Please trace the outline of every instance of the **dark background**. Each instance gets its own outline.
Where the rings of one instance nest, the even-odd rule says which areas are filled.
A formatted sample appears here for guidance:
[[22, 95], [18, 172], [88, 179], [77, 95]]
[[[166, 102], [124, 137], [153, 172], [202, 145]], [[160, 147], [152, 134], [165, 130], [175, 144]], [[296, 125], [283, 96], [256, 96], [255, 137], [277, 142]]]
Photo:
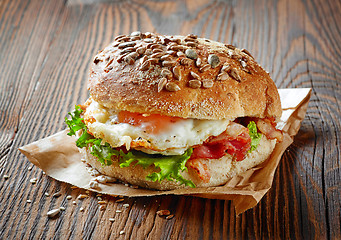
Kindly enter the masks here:
[[[107, 239], [111, 238], [154, 239], [341, 239], [341, 215], [340, 210], [341, 174], [340, 169], [341, 105], [341, 1], [331, 0], [233, 1], [159, 0], [110, 1], [76, 0], [65, 1], [21, 0], [0, 0], [0, 239]], [[74, 205], [65, 197], [70, 194], [74, 200], [83, 190], [72, 190], [68, 184], [58, 182], [46, 176], [36, 167], [28, 169], [32, 164], [18, 151], [18, 147], [65, 129], [64, 118], [75, 104], [83, 103], [88, 96], [86, 85], [89, 63], [97, 51], [105, 47], [117, 34], [127, 34], [135, 30], [150, 31], [166, 34], [194, 34], [248, 49], [259, 63], [268, 71], [279, 88], [312, 88], [312, 96], [306, 117], [294, 142], [285, 153], [275, 175], [273, 186], [257, 206], [236, 217], [234, 207], [230, 201], [210, 200], [195, 197], [169, 196], [125, 199], [123, 203], [131, 204], [121, 214], [114, 211], [122, 209], [122, 203], [116, 203], [116, 197], [103, 196], [108, 203], [105, 211], [99, 211], [96, 194]], [[49, 220], [46, 216], [46, 211], [62, 205], [67, 208], [57, 219]], [[168, 209], [176, 216], [169, 221], [154, 214], [161, 209]], [[57, 190], [63, 195], [58, 198], [50, 197]], [[28, 181], [35, 177], [39, 178], [35, 186]], [[116, 220], [112, 224], [109, 220], [110, 216]], [[120, 230], [124, 230], [125, 234], [119, 235]], [[6, 181], [3, 175], [10, 175]], [[27, 198], [33, 203], [26, 203]], [[86, 211], [80, 212], [82, 206]]]

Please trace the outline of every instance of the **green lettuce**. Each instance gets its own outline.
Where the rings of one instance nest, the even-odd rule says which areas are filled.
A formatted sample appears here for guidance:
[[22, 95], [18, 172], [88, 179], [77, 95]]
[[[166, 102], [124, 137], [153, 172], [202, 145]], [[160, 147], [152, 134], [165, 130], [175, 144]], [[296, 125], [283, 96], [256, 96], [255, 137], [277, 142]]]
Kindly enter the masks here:
[[248, 151], [250, 152], [254, 151], [258, 146], [261, 139], [262, 134], [258, 132], [256, 124], [254, 121], [250, 121], [247, 127], [249, 129], [249, 133], [251, 140], [251, 149]]
[[120, 150], [112, 148], [109, 143], [103, 141], [99, 138], [95, 138], [87, 132], [87, 127], [81, 117], [82, 109], [77, 105], [72, 113], [68, 113], [71, 117], [71, 119], [65, 118], [65, 121], [70, 130], [68, 134], [69, 136], [75, 135], [78, 130], [82, 130], [82, 133], [76, 142], [77, 147], [81, 148], [86, 147], [90, 142], [92, 145], [91, 150], [91, 154], [97, 158], [99, 162], [103, 165], [109, 166], [113, 163], [111, 159], [114, 156], [118, 156], [120, 160], [120, 166], [121, 168], [130, 166], [131, 164], [136, 165], [140, 165], [144, 168], [154, 165], [158, 172], [153, 172], [146, 177], [147, 180], [156, 181], [160, 182], [165, 179], [172, 181], [177, 181], [181, 184], [185, 184], [186, 186], [195, 187], [193, 182], [182, 177], [180, 173], [187, 170], [185, 164], [190, 157], [193, 151], [190, 147], [183, 155], [174, 155], [170, 156], [146, 154], [140, 151], [132, 150], [126, 153], [121, 148]]

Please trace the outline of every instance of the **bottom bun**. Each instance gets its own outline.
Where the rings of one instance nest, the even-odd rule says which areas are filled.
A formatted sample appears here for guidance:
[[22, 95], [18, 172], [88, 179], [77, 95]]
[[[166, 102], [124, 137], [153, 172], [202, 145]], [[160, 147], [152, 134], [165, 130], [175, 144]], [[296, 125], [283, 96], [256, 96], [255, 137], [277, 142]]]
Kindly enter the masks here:
[[[209, 187], [223, 185], [232, 177], [245, 171], [265, 161], [271, 154], [276, 144], [276, 140], [270, 140], [263, 136], [262, 137], [257, 149], [247, 154], [245, 159], [241, 161], [233, 161], [232, 156], [228, 154], [219, 159], [211, 159], [203, 160], [211, 176], [209, 182], [205, 182], [200, 179], [196, 171], [190, 167], [187, 167], [188, 171], [183, 172], [182, 176], [187, 179], [192, 181], [197, 187]], [[146, 188], [161, 190], [170, 190], [174, 189], [185, 188], [186, 186], [173, 181], [165, 180], [158, 182], [153, 182], [146, 179], [146, 176], [158, 170], [153, 166], [151, 166], [145, 169], [138, 165], [121, 168], [117, 158], [113, 157], [113, 164], [109, 166], [102, 166], [100, 162], [98, 162], [96, 157], [92, 155], [89, 147], [80, 149], [81, 154], [85, 161], [102, 174], [112, 177], [124, 182]]]

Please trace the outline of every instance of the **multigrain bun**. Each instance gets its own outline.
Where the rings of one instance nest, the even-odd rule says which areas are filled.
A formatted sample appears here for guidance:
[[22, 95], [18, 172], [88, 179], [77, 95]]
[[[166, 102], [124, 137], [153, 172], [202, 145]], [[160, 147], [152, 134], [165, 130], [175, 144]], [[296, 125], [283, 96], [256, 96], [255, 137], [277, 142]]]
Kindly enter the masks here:
[[248, 51], [239, 49], [233, 46], [190, 35], [186, 36], [165, 36], [148, 33], [144, 34], [137, 32], [130, 35], [123, 35], [116, 37], [115, 41], [98, 54], [91, 65], [89, 83], [88, 88], [93, 99], [106, 107], [133, 112], [165, 115], [185, 118], [208, 119], [233, 119], [246, 116], [262, 118], [267, 117], [273, 117], [278, 120], [281, 115], [281, 107], [277, 88], [267, 72], [258, 65]]
[[[216, 157], [191, 156], [186, 163], [187, 170], [181, 173], [182, 177], [193, 182], [196, 187], [207, 187], [223, 185], [232, 177], [260, 164], [269, 158], [276, 144], [276, 139], [281, 141], [282, 133], [274, 128], [274, 120], [279, 120], [282, 112], [278, 91], [268, 73], [261, 68], [247, 50], [191, 35], [185, 36], [165, 36], [149, 33], [134, 32], [130, 35], [123, 35], [116, 37], [114, 42], [96, 55], [91, 66], [88, 86], [91, 97], [85, 104], [84, 122], [87, 126], [88, 132], [115, 148], [125, 146], [127, 151], [136, 144], [135, 149], [149, 154], [172, 155], [181, 155], [186, 149], [193, 148], [193, 153], [201, 147], [206, 148], [205, 144], [224, 135], [219, 141], [226, 147], [228, 144], [244, 154], [237, 162], [235, 153], [228, 154], [228, 147]], [[143, 168], [135, 162], [128, 167], [119, 167], [120, 159], [116, 156], [111, 157], [113, 164], [109, 166], [101, 165], [97, 158], [91, 154], [92, 145], [88, 144], [86, 148], [79, 149], [86, 162], [103, 174], [116, 178], [124, 182], [143, 187], [161, 190], [167, 190], [187, 187], [179, 182], [167, 180], [153, 182], [145, 178], [152, 173], [160, 171], [153, 166]], [[167, 139], [141, 129], [145, 134], [132, 126], [137, 122], [124, 126], [117, 116], [124, 111], [134, 114], [141, 113], [144, 117], [156, 114], [182, 118], [188, 125], [175, 125], [180, 128], [166, 133]], [[212, 125], [210, 130], [206, 124], [204, 128], [189, 132], [194, 135], [189, 139], [200, 139], [200, 143], [187, 145], [190, 134], [176, 138], [175, 132], [185, 126], [193, 126], [188, 123], [195, 120], [201, 124], [206, 121]], [[259, 131], [263, 134], [256, 149], [251, 152], [251, 137], [246, 125], [255, 120]], [[177, 146], [168, 138], [186, 139], [186, 144]], [[211, 134], [202, 139], [198, 137], [200, 132]], [[167, 146], [160, 145], [160, 139], [166, 139], [164, 142]], [[241, 150], [248, 140], [249, 148]], [[233, 145], [230, 141], [237, 141], [237, 145]], [[220, 131], [212, 134], [212, 129]], [[238, 131], [242, 130], [247, 136]], [[216, 122], [220, 122], [219, 129]]]
[[[243, 161], [234, 161], [231, 155], [227, 155], [219, 159], [208, 159], [205, 161], [209, 172], [211, 173], [211, 177], [208, 182], [202, 181], [194, 170], [188, 167], [188, 171], [182, 172], [182, 175], [185, 179], [190, 180], [198, 187], [206, 187], [217, 186], [225, 184], [230, 178], [264, 162], [271, 154], [276, 144], [276, 140], [269, 140], [265, 137], [262, 137], [259, 145], [255, 151], [248, 153]], [[174, 181], [164, 180], [160, 182], [154, 182], [146, 179], [146, 176], [156, 171], [155, 167], [152, 166], [145, 169], [138, 165], [128, 167], [120, 168], [118, 158], [113, 158], [113, 164], [109, 166], [102, 166], [100, 162], [98, 162], [96, 157], [91, 154], [91, 151], [88, 146], [86, 149], [79, 149], [86, 162], [101, 173], [103, 174], [140, 187], [161, 190], [169, 190], [181, 188], [185, 187]]]

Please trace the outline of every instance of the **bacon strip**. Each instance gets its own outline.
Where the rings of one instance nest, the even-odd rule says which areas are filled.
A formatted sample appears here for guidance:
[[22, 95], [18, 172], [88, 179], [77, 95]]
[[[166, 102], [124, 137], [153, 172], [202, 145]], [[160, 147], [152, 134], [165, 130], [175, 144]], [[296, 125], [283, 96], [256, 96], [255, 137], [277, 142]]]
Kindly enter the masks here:
[[278, 142], [281, 142], [283, 139], [283, 135], [281, 131], [275, 128], [276, 126], [276, 124], [273, 119], [268, 119], [257, 119], [256, 122], [257, 127], [259, 131], [265, 135], [268, 139], [277, 139]]

